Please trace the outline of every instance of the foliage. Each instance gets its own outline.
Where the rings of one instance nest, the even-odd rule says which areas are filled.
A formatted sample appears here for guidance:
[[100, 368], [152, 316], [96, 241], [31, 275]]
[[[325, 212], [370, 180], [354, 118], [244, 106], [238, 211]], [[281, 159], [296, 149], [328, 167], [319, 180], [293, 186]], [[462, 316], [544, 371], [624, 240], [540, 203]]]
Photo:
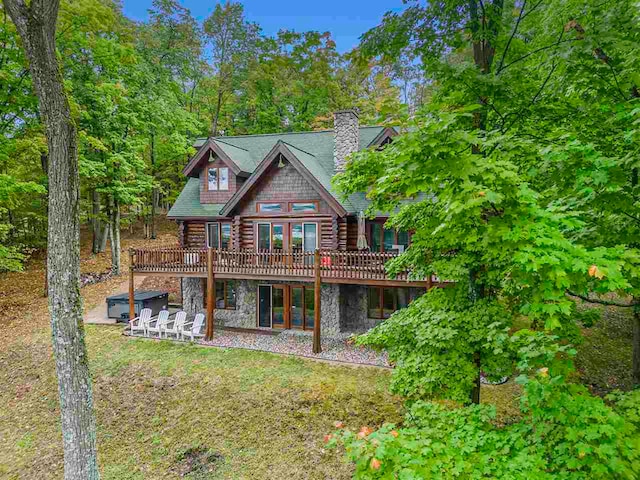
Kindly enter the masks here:
[[507, 331], [511, 323], [509, 314], [499, 302], [487, 299], [472, 305], [468, 302], [465, 294], [455, 287], [433, 291], [417, 299], [406, 308], [398, 311], [389, 319], [359, 339], [358, 343], [386, 349], [394, 366], [392, 391], [409, 399], [446, 398], [462, 402], [467, 401], [471, 387], [477, 376], [477, 368], [473, 356], [474, 352], [480, 352], [484, 371], [498, 377], [512, 374], [512, 360], [506, 353], [509, 347]]
[[495, 427], [495, 407], [488, 405], [475, 405], [456, 410], [434, 403], [419, 402], [413, 405], [402, 429], [388, 423], [375, 432], [363, 428], [358, 434], [348, 430], [340, 430], [330, 444], [344, 443], [348, 455], [356, 464], [355, 478], [368, 479], [398, 478], [405, 479], [431, 478], [446, 479], [462, 478], [471, 479], [494, 478], [531, 479], [581, 479], [636, 478], [640, 470], [640, 427], [637, 407], [640, 391], [615, 396], [616, 403], [609, 405], [599, 398], [591, 396], [582, 386], [565, 382], [561, 376], [553, 377], [543, 371], [535, 379], [527, 380], [522, 405], [523, 420], [500, 428]]
[[[392, 349], [399, 367], [395, 375], [403, 375], [405, 362], [422, 366], [413, 371], [414, 382], [441, 386], [441, 395], [460, 400], [464, 389], [472, 386], [479, 369], [473, 367], [473, 353], [480, 353], [482, 369], [493, 370], [494, 356], [506, 355], [495, 343], [497, 332], [490, 328], [497, 324], [501, 333], [510, 328], [514, 317], [524, 315], [533, 323], [554, 331], [566, 339], [575, 340], [575, 304], [565, 291], [603, 291], [622, 290], [629, 287], [624, 270], [625, 265], [636, 260], [634, 252], [617, 247], [588, 249], [572, 240], [572, 234], [585, 226], [579, 217], [552, 203], [545, 203], [518, 168], [522, 157], [538, 155], [530, 140], [511, 137], [507, 143], [501, 134], [481, 136], [470, 129], [476, 107], [446, 109], [443, 105], [433, 105], [417, 119], [414, 129], [381, 150], [364, 151], [353, 156], [344, 175], [337, 176], [336, 185], [346, 193], [366, 190], [372, 202], [370, 211], [398, 211], [387, 223], [399, 229], [414, 231], [411, 248], [390, 265], [391, 272], [408, 269], [416, 278], [436, 274], [441, 278], [457, 282], [446, 294], [432, 292], [424, 302], [396, 314], [366, 337], [376, 344]], [[472, 274], [474, 283], [481, 285], [485, 297], [479, 301], [467, 298]], [[478, 156], [471, 148], [477, 145], [492, 153]], [[464, 341], [449, 348], [444, 340], [453, 337]], [[429, 332], [423, 337], [413, 337], [413, 330]], [[430, 397], [439, 393], [430, 387], [424, 391]], [[589, 276], [593, 265], [597, 265], [597, 275]], [[447, 359], [452, 359], [457, 368], [452, 370]], [[430, 369], [426, 380], [422, 368]], [[401, 383], [412, 384], [404, 377]]]
[[[490, 407], [472, 407], [450, 411], [434, 404], [417, 404], [397, 437], [384, 429], [380, 437], [346, 433], [342, 435], [361, 478], [635, 478], [640, 467], [634, 451], [638, 443], [637, 423], [628, 411], [610, 407], [579, 384], [569, 383], [571, 344], [580, 342], [579, 324], [591, 324], [596, 318], [577, 309], [574, 294], [586, 299], [614, 291], [616, 303], [637, 302], [638, 282], [637, 144], [638, 93], [637, 10], [632, 2], [562, 1], [517, 2], [458, 0], [449, 2], [412, 2], [403, 12], [387, 14], [381, 25], [364, 35], [360, 50], [365, 56], [391, 66], [401, 56], [415, 55], [429, 80], [429, 102], [406, 133], [382, 150], [355, 154], [336, 184], [346, 195], [363, 190], [372, 201], [369, 212], [396, 211], [386, 224], [415, 231], [410, 248], [390, 266], [391, 273], [407, 269], [417, 278], [432, 274], [456, 282], [457, 293], [430, 293], [363, 337], [360, 342], [386, 347], [396, 363], [394, 388], [411, 399], [442, 397], [462, 401], [476, 374], [497, 355], [506, 366], [510, 358], [523, 375], [522, 421], [500, 429], [492, 423]], [[534, 329], [515, 332], [495, 349], [496, 336], [483, 318], [501, 307], [501, 330], [522, 319]], [[529, 377], [534, 366], [543, 367], [538, 376]], [[449, 333], [450, 350], [441, 340]], [[428, 423], [419, 423], [423, 413]]]

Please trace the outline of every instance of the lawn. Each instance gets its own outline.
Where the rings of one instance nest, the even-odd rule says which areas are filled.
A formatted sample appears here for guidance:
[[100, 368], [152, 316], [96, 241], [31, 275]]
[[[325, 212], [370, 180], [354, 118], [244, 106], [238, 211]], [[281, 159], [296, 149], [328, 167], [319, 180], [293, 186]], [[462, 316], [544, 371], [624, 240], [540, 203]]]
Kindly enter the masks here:
[[[87, 334], [98, 423], [99, 460], [106, 479], [145, 478], [177, 478], [190, 467], [183, 457], [190, 451], [208, 452], [200, 457], [208, 461], [204, 472], [186, 478], [349, 478], [350, 469], [336, 452], [323, 450], [323, 435], [331, 431], [337, 419], [353, 426], [380, 424], [384, 420], [398, 419], [401, 401], [387, 393], [388, 373], [379, 369], [342, 367], [308, 360], [240, 350], [226, 350], [122, 337], [120, 327], [87, 326]], [[0, 473], [11, 478], [48, 478], [61, 476], [62, 462], [55, 377], [47, 332], [43, 331], [15, 341], [0, 357], [3, 365], [13, 365], [0, 373], [3, 388], [0, 397], [0, 429], [3, 444], [0, 450]]]

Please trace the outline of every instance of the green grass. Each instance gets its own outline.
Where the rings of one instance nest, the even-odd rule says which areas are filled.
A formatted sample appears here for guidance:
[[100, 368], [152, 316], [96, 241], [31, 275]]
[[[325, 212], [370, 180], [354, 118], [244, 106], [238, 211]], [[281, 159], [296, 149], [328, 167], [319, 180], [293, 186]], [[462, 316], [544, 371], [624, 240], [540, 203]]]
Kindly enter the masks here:
[[[201, 479], [333, 479], [350, 478], [351, 468], [338, 452], [323, 450], [323, 436], [332, 431], [334, 422], [340, 419], [353, 428], [401, 419], [401, 401], [388, 393], [389, 372], [377, 369], [348, 367], [245, 350], [204, 348], [193, 345], [129, 338], [121, 336], [121, 327], [87, 326], [87, 337], [98, 425], [99, 460], [104, 479], [177, 478], [191, 470], [184, 478]], [[62, 456], [55, 375], [47, 331], [43, 331], [10, 343], [0, 354], [2, 364], [15, 366], [0, 373], [3, 386], [0, 397], [0, 478], [61, 478]]]

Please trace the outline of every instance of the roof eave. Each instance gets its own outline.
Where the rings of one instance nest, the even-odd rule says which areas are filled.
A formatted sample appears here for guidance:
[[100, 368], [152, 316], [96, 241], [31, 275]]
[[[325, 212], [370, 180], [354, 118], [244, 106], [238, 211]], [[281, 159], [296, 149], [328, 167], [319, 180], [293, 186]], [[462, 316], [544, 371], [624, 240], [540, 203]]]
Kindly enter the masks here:
[[223, 162], [229, 166], [235, 175], [245, 176], [250, 175], [250, 172], [243, 171], [239, 167], [215, 142], [216, 141], [210, 139], [204, 143], [184, 168], [182, 173], [187, 176], [192, 176], [198, 166], [204, 157], [209, 148], [218, 156], [221, 158]]

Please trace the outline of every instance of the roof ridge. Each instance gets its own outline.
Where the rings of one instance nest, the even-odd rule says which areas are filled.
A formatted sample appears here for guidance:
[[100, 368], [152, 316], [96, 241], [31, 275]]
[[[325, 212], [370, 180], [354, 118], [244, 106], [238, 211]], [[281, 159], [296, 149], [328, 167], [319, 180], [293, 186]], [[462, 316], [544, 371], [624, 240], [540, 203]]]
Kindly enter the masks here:
[[222, 140], [218, 137], [215, 137], [211, 139], [215, 142], [220, 142], [224, 144], [235, 148], [240, 149], [248, 153], [250, 152], [246, 149], [229, 143]]
[[[290, 135], [305, 134], [322, 133], [333, 132], [335, 129], [323, 129], [321, 130], [314, 130], [294, 132], [265, 133], [259, 134], [254, 134], [234, 135], [214, 137], [200, 137], [199, 140], [206, 140], [210, 138], [214, 140], [221, 140], [227, 138], [241, 138], [252, 137], [267, 136]], [[382, 125], [363, 125], [358, 127], [359, 129], [382, 128], [386, 128]]]
[[289, 143], [285, 141], [281, 140], [277, 141], [286, 145], [304, 153], [313, 157], [315, 158], [317, 157], [313, 154], [307, 151]]

